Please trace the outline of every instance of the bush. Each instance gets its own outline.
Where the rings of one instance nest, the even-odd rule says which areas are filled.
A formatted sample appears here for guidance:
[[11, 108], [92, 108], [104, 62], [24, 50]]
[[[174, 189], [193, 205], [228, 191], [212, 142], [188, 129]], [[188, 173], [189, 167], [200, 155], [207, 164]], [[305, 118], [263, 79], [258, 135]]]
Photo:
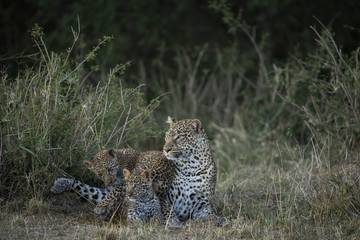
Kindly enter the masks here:
[[360, 140], [360, 106], [358, 100], [358, 94], [360, 90], [360, 86], [359, 79], [360, 75], [359, 68], [359, 48], [355, 49], [350, 56], [343, 54], [341, 50], [335, 42], [331, 33], [324, 27], [323, 33], [319, 33], [314, 27], [313, 29], [317, 37], [318, 49], [316, 53], [312, 54], [305, 60], [296, 59], [290, 62], [280, 75], [280, 94], [285, 100], [293, 105], [298, 113], [301, 114], [303, 121], [302, 125], [297, 129], [292, 128], [292, 132], [297, 133], [305, 129], [308, 130], [307, 136], [311, 137], [319, 144], [329, 144], [329, 139], [341, 149], [353, 150], [359, 146]]
[[233, 126], [228, 127], [212, 124], [216, 132], [213, 142], [215, 159], [218, 163], [220, 179], [214, 201], [218, 211], [241, 225], [244, 230], [249, 223], [257, 226], [249, 225], [251, 236], [267, 236], [265, 232], [276, 235], [269, 238], [304, 239], [320, 238], [329, 239], [336, 238], [359, 239], [360, 187], [359, 142], [359, 107], [358, 103], [359, 81], [359, 48], [349, 56], [345, 55], [336, 44], [330, 32], [325, 29], [320, 33], [314, 28], [318, 44], [318, 50], [310, 54], [308, 58], [303, 60], [292, 58], [281, 68], [274, 66], [275, 72], [269, 78], [269, 84], [260, 92], [263, 97], [260, 101], [246, 103], [241, 106], [243, 110], [236, 115]]
[[119, 147], [133, 139], [157, 134], [155, 125], [151, 117], [151, 113], [159, 102], [157, 98], [148, 104], [144, 101], [140, 86], [133, 88], [125, 88], [122, 84], [121, 74], [128, 64], [117, 65], [107, 76], [107, 82], [92, 86], [86, 85], [86, 77], [82, 77], [81, 70], [84, 64], [95, 55], [101, 45], [109, 41], [109, 37], [104, 38], [87, 56], [80, 64], [69, 60], [69, 53], [65, 56], [47, 50], [41, 28], [36, 26], [31, 33], [35, 43], [39, 50], [38, 58], [34, 60], [32, 67], [20, 65], [18, 76], [14, 79], [8, 78], [4, 69], [2, 74], [0, 91], [1, 101], [0, 109], [1, 117], [1, 160], [0, 165], [1, 195], [8, 199], [19, 196], [37, 197], [49, 189], [49, 185], [59, 173], [81, 178], [82, 173], [80, 163], [102, 148]]

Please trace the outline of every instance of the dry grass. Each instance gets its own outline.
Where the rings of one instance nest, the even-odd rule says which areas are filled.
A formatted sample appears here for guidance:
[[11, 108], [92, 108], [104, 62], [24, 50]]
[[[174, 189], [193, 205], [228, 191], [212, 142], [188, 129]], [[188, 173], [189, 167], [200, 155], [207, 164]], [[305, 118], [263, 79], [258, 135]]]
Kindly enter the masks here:
[[[32, 199], [26, 203], [20, 201], [5, 205], [1, 208], [0, 229], [1, 239], [162, 239], [318, 239], [359, 239], [360, 235], [359, 191], [360, 165], [355, 163], [338, 165], [329, 168], [320, 164], [320, 155], [316, 153], [315, 148], [302, 149], [297, 146], [291, 147], [285, 144], [278, 143], [276, 148], [269, 143], [262, 143], [261, 149], [255, 148], [232, 160], [231, 170], [221, 170], [214, 202], [220, 215], [226, 216], [228, 220], [223, 227], [216, 227], [214, 222], [186, 222], [179, 228], [169, 229], [151, 222], [142, 226], [127, 226], [116, 224], [107, 225], [98, 221], [92, 211], [93, 205], [82, 200], [73, 193], [56, 196], [51, 195], [44, 200]], [[257, 154], [256, 164], [252, 164], [248, 156], [253, 157]], [[215, 149], [215, 155], [219, 154], [219, 150]]]
[[[218, 159], [223, 159], [218, 164], [222, 166], [217, 195], [215, 199], [219, 210], [221, 212], [234, 222], [241, 222], [237, 226], [252, 226], [249, 237], [271, 239], [360, 239], [360, 165], [358, 161], [358, 153], [349, 151], [345, 153], [340, 149], [324, 148], [311, 142], [306, 146], [301, 147], [289, 140], [261, 141], [254, 136], [250, 137], [242, 128], [236, 128], [239, 130], [218, 128], [219, 133], [214, 142], [214, 150]], [[342, 159], [339, 164], [333, 166], [329, 160], [336, 156]], [[233, 149], [237, 149], [239, 154], [234, 153]]]

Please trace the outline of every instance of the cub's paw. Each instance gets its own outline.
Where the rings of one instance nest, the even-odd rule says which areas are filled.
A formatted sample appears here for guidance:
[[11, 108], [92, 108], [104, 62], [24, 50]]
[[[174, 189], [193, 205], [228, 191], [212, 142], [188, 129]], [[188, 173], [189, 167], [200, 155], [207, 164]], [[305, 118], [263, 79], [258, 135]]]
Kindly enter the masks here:
[[98, 215], [102, 215], [107, 212], [107, 208], [106, 206], [102, 206], [99, 204], [94, 208], [94, 212]]
[[166, 226], [173, 228], [177, 228], [180, 227], [181, 224], [179, 220], [175, 217], [171, 218], [166, 221]]
[[59, 194], [66, 191], [72, 190], [72, 186], [73, 186], [75, 180], [74, 179], [64, 178], [58, 178], [54, 183], [50, 190], [51, 192], [55, 194]]
[[229, 222], [227, 218], [225, 217], [218, 217], [217, 221], [216, 222], [216, 226], [218, 227], [222, 227], [229, 224]]

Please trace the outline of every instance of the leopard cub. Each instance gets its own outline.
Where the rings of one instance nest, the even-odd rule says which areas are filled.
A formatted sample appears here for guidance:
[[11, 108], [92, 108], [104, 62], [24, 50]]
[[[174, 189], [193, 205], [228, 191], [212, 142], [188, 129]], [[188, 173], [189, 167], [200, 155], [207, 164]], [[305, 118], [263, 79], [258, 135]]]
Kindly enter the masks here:
[[135, 171], [134, 173], [130, 173], [128, 169], [124, 168], [123, 173], [126, 184], [126, 188], [125, 207], [123, 208], [127, 210], [127, 215], [126, 219], [128, 224], [137, 223], [141, 223], [153, 220], [164, 223], [164, 220], [161, 211], [161, 206], [160, 201], [153, 188], [152, 177], [151, 170], [144, 170], [139, 173], [139, 171]]

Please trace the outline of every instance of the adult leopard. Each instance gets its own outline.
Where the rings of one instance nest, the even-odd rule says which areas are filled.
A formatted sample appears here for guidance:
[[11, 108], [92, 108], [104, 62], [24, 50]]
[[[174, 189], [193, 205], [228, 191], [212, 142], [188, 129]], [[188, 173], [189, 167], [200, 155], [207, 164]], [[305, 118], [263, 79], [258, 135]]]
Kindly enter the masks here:
[[[210, 202], [210, 197], [214, 194], [216, 182], [217, 172], [216, 166], [212, 156], [208, 139], [203, 128], [200, 120], [196, 119], [186, 119], [177, 121], [169, 116], [168, 121], [170, 126], [165, 135], [165, 143], [163, 149], [165, 156], [174, 163], [175, 171], [175, 176], [169, 191], [168, 197], [170, 202], [173, 206], [173, 211], [180, 221], [184, 221], [188, 219], [197, 220], [197, 219], [208, 220], [219, 220], [215, 214]], [[220, 226], [222, 223], [218, 223]]]

